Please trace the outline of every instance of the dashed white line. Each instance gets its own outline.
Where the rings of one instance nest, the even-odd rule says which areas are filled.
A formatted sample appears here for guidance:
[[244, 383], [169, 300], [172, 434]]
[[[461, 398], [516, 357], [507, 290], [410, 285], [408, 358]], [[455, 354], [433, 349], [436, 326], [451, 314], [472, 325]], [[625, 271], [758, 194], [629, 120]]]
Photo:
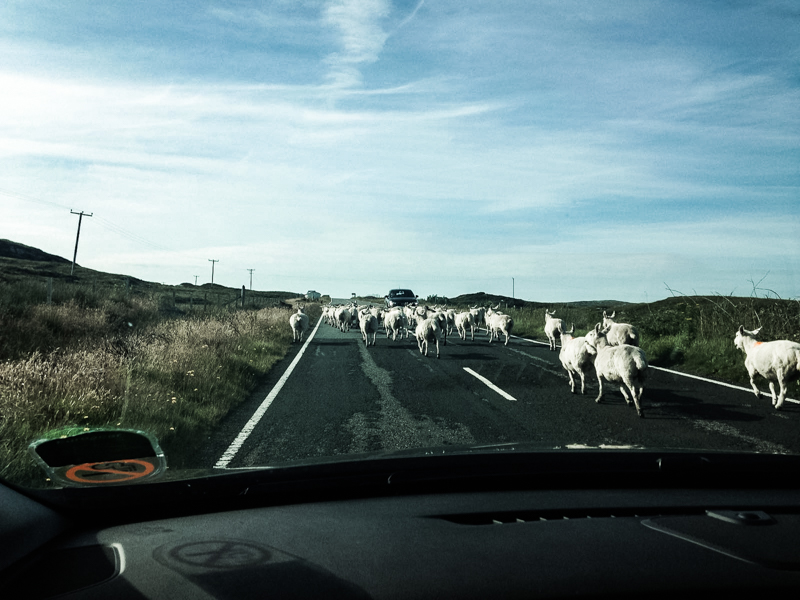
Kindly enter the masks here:
[[500, 388], [484, 377], [480, 375], [471, 369], [467, 367], [463, 367], [464, 370], [482, 382], [490, 388], [505, 398], [511, 401], [516, 401], [518, 400]]
[[286, 382], [313, 338], [322, 322], [322, 316], [305, 343], [285, 372], [235, 439], [213, 467], [215, 468], [226, 469], [244, 443], [255, 428]]

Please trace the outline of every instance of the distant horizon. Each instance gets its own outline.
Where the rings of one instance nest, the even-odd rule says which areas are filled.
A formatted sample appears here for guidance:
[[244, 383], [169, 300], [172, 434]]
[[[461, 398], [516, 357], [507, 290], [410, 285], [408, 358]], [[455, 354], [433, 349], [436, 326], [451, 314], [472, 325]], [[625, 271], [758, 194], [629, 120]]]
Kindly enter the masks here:
[[[652, 302], [657, 302], [675, 297], [696, 297], [715, 296], [719, 294], [683, 294], [674, 289], [675, 294], [667, 295], [663, 297], [641, 302], [616, 299], [597, 299], [545, 300], [531, 299], [480, 290], [472, 292], [461, 292], [454, 295], [438, 294], [438, 296], [453, 300], [466, 296], [484, 295], [529, 303], [546, 304], [591, 304], [611, 306], [615, 304], [646, 304]], [[250, 291], [246, 284], [238, 286], [230, 286], [210, 281], [196, 284], [188, 281], [176, 283], [168, 283], [143, 279], [129, 274], [101, 271], [75, 263], [77, 268], [100, 272], [108, 275], [135, 279], [148, 283], [174, 287], [187, 286], [201, 288], [212, 285], [233, 291], [240, 290], [243, 285]], [[285, 289], [263, 289], [255, 288], [251, 291], [263, 293], [277, 293], [296, 294], [299, 298], [311, 290], [319, 292], [322, 296], [339, 299], [349, 300], [352, 296], [334, 295], [312, 288], [304, 291]], [[48, 254], [64, 262], [60, 264], [71, 264], [72, 260], [55, 254], [45, 252], [38, 248], [6, 239], [0, 239], [0, 242], [8, 242]], [[388, 287], [386, 292], [358, 293], [357, 297], [383, 298], [390, 291]], [[790, 298], [774, 298], [770, 296], [756, 296], [760, 298], [787, 300], [795, 300]], [[750, 298], [755, 296], [750, 294], [741, 296], [725, 296], [735, 298]], [[411, 288], [422, 299], [436, 294], [419, 294]], [[0, 257], [18, 259], [20, 257], [0, 255]]]
[[582, 297], [613, 297], [629, 303], [669, 298], [670, 288], [685, 294], [750, 296], [755, 284], [784, 298], [800, 298], [800, 83], [800, 12], [791, 0], [755, 0], [748, 3], [514, 0], [500, 3], [447, 0], [310, 0], [304, 3], [212, 0], [199, 4], [105, 0], [102, 5], [71, 0], [48, 5], [12, 0], [0, 4], [0, 235], [71, 259], [80, 217], [78, 264], [169, 285], [210, 281], [213, 263], [215, 283], [271, 289], [318, 289], [348, 298], [352, 293], [408, 286], [420, 295], [454, 296], [467, 290], [556, 302]]

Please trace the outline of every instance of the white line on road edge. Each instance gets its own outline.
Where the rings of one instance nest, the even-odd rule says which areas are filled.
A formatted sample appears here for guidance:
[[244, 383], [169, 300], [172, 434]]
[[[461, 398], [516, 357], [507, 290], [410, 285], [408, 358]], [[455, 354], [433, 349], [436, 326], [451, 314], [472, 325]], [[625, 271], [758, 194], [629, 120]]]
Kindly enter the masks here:
[[490, 381], [484, 377], [480, 375], [471, 369], [467, 367], [463, 367], [464, 370], [478, 379], [502, 396], [511, 401], [517, 401], [517, 399], [498, 387]]
[[311, 341], [316, 333], [322, 321], [322, 316], [319, 321], [303, 346], [285, 372], [235, 439], [213, 467], [215, 468], [226, 469], [246, 440], [255, 428], [288, 379]]
[[[651, 365], [649, 365], [650, 368], [676, 375], [694, 379], [713, 384], [752, 393], [752, 389], [722, 382], [702, 377], [681, 372]], [[516, 336], [511, 336], [513, 338], [532, 343], [544, 345], [548, 345], [546, 343]], [[800, 404], [799, 400], [789, 398], [785, 398], [785, 401]]]
[[[753, 389], [726, 383], [698, 376], [671, 370], [665, 368], [649, 365], [650, 368], [685, 377], [730, 388], [753, 393]], [[800, 404], [800, 401], [789, 398], [785, 398], [785, 402], [791, 402]], [[770, 394], [766, 394], [768, 398]], [[764, 395], [763, 391], [761, 395]]]

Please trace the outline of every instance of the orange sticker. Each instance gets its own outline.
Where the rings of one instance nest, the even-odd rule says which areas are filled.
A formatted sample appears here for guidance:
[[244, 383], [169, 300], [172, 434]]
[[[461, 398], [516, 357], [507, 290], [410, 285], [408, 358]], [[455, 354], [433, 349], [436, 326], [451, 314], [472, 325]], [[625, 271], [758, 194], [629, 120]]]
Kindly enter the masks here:
[[145, 460], [133, 459], [125, 459], [123, 460], [89, 463], [74, 466], [66, 471], [65, 476], [69, 480], [80, 483], [96, 484], [117, 483], [125, 482], [148, 476], [155, 471], [155, 465]]

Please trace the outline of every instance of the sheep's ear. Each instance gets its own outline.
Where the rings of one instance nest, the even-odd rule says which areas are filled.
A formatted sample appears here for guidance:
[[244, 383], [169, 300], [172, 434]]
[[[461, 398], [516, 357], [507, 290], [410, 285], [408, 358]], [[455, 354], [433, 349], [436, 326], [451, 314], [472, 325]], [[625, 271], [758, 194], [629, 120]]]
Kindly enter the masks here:
[[744, 330], [743, 324], [742, 326], [741, 324], [738, 330], [738, 334], [741, 335], [743, 334]]
[[601, 329], [601, 323], [597, 323], [595, 327], [595, 331], [598, 333], [600, 333]]
[[758, 334], [761, 330], [763, 326], [756, 329], [751, 332], [754, 335], [758, 335]]
[[613, 318], [611, 319], [615, 318], [615, 311], [614, 311], [609, 318]]
[[607, 316], [606, 311], [603, 311], [603, 318], [607, 318]]

